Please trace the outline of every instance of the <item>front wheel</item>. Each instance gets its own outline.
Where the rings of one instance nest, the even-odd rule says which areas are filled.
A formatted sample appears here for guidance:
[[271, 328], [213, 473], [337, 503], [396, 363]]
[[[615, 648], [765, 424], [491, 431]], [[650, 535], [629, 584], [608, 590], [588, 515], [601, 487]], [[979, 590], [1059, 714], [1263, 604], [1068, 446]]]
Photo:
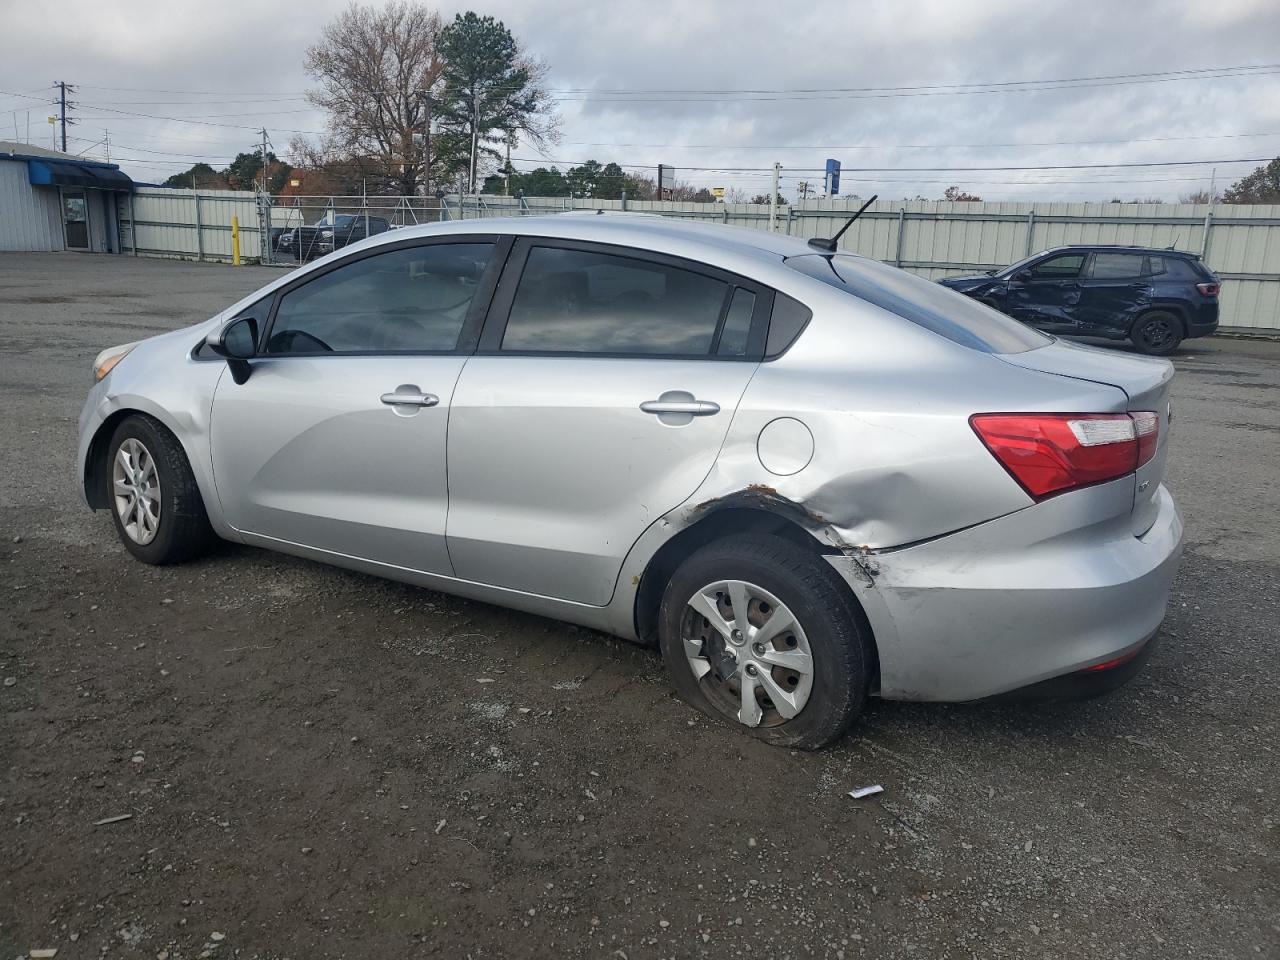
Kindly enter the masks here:
[[138, 559], [150, 564], [162, 565], [182, 562], [206, 553], [215, 538], [186, 455], [178, 441], [160, 422], [146, 415], [135, 414], [122, 421], [113, 433], [108, 450], [109, 466], [106, 472], [108, 500], [117, 532], [124, 546]]
[[1136, 348], [1142, 353], [1155, 356], [1165, 356], [1173, 353], [1179, 345], [1183, 337], [1181, 322], [1173, 314], [1163, 311], [1155, 311], [1141, 316], [1131, 331], [1131, 339]]
[[743, 535], [713, 542], [688, 558], [674, 574], [663, 596], [659, 633], [662, 653], [677, 691], [685, 700], [708, 715], [735, 723], [753, 735], [772, 744], [808, 749], [823, 747], [846, 731], [865, 703], [871, 661], [871, 641], [836, 573], [822, 557], [776, 536]]

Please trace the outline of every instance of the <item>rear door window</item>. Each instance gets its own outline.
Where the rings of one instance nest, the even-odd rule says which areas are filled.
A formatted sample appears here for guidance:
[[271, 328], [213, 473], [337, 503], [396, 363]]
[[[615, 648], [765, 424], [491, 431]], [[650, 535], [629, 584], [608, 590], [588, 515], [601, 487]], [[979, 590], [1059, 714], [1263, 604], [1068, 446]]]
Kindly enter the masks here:
[[564, 353], [592, 355], [694, 357], [745, 357], [756, 297], [752, 292], [716, 277], [657, 261], [580, 249], [533, 245], [529, 252], [512, 301], [500, 348], [504, 352]]
[[1143, 275], [1145, 256], [1140, 254], [1128, 254], [1099, 252], [1093, 255], [1087, 274], [1088, 278], [1098, 280], [1135, 279]]

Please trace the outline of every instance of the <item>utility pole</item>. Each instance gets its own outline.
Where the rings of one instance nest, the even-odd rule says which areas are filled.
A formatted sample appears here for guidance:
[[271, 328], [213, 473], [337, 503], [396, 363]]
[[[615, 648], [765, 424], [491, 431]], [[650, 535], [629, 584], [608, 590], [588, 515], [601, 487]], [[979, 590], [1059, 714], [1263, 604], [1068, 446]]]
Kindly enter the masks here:
[[[67, 101], [68, 85], [65, 81], [59, 81], [54, 84], [59, 90], [59, 96], [60, 112], [59, 116], [60, 128], [61, 151], [65, 153], [67, 149], [67, 123], [75, 121], [68, 121], [67, 114], [68, 105]], [[70, 85], [70, 91], [74, 94], [75, 87]]]
[[777, 225], [777, 204], [781, 166], [781, 162], [775, 162], [773, 166], [772, 189], [769, 200], [769, 230], [776, 233]]
[[506, 150], [506, 160], [504, 170], [504, 187], [503, 192], [504, 196], [509, 196], [509, 189], [511, 172], [511, 155], [512, 137], [509, 132], [505, 142]]
[[430, 89], [422, 92], [424, 135], [423, 133], [422, 176], [422, 181], [424, 192], [429, 193], [431, 185], [431, 115], [432, 99]]
[[104, 129], [104, 153], [106, 162], [110, 163], [110, 147], [109, 130]]
[[261, 191], [264, 195], [268, 193], [267, 142], [267, 132], [264, 126], [260, 131], [261, 135], [261, 145], [262, 177], [262, 187]]
[[470, 188], [472, 193], [476, 193], [476, 184], [478, 141], [479, 111], [479, 94], [478, 85], [473, 83], [473, 101], [472, 130], [470, 173]]
[[265, 265], [270, 264], [272, 260], [271, 226], [273, 217], [268, 189], [267, 131], [264, 126], [260, 132], [261, 139], [262, 187], [257, 199], [259, 226], [259, 236], [260, 262]]

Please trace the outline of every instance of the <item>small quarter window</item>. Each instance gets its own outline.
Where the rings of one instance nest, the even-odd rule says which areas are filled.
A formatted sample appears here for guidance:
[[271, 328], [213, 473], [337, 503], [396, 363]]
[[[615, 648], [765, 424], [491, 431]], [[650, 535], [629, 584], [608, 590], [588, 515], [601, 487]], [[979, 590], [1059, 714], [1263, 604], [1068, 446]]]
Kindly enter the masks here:
[[[796, 339], [812, 317], [812, 311], [806, 306], [785, 294], [775, 293], [766, 346], [766, 359], [773, 359], [785, 352]], [[826, 275], [832, 271], [816, 270], [818, 277], [830, 283]], [[788, 265], [803, 269], [798, 263], [788, 260]], [[838, 271], [834, 276], [839, 279]], [[805, 266], [814, 266], [806, 262]]]

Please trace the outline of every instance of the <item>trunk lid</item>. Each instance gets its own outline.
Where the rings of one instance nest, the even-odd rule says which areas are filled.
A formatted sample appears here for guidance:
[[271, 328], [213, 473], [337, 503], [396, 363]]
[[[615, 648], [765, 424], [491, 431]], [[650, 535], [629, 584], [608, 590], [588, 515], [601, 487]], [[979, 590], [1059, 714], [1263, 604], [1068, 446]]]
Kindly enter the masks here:
[[1156, 496], [1165, 472], [1170, 419], [1169, 389], [1174, 373], [1173, 364], [1166, 360], [1132, 355], [1114, 350], [1087, 346], [1057, 340], [1050, 345], [1022, 353], [997, 355], [1005, 362], [1027, 369], [1069, 378], [1113, 386], [1123, 391], [1128, 398], [1127, 411], [1155, 411], [1159, 417], [1159, 433], [1156, 453], [1136, 474], [1132, 526], [1135, 535], [1141, 535], [1150, 529], [1158, 511]]

